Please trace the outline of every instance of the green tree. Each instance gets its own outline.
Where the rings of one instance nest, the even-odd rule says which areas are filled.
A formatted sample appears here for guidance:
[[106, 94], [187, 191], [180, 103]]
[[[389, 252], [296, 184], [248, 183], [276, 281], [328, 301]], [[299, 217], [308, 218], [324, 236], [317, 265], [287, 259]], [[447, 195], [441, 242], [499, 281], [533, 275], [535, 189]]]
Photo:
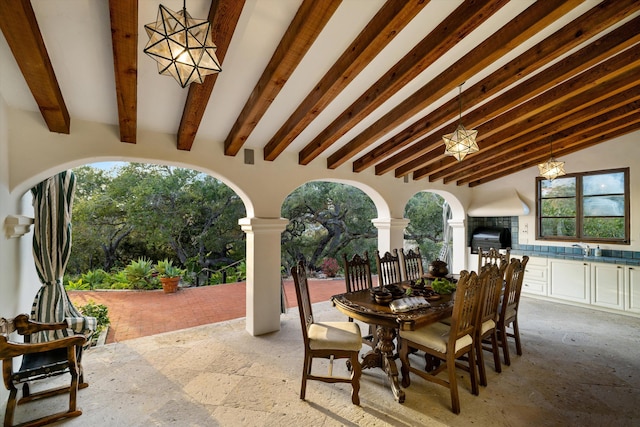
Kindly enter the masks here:
[[342, 254], [362, 253], [367, 249], [371, 254], [376, 248], [377, 231], [370, 220], [377, 216], [374, 204], [366, 194], [357, 188], [348, 185], [324, 182], [311, 182], [300, 187], [290, 194], [282, 205], [282, 216], [291, 220], [282, 237], [282, 262], [287, 270], [304, 256], [310, 269], [317, 270], [325, 258], [342, 259]]
[[414, 242], [420, 247], [421, 254], [425, 260], [433, 260], [437, 258], [442, 245], [443, 235], [443, 219], [442, 219], [444, 199], [437, 194], [425, 191], [415, 194], [408, 202], [405, 208], [405, 217], [411, 220], [405, 231], [405, 241]]
[[71, 263], [79, 273], [96, 267], [98, 258], [103, 269], [108, 271], [117, 266], [121, 267], [141, 257], [157, 260], [167, 258], [172, 259], [197, 271], [219, 265], [225, 265], [243, 258], [245, 253], [244, 235], [238, 224], [238, 219], [246, 215], [243, 203], [231, 189], [216, 179], [196, 171], [172, 167], [131, 163], [114, 170], [107, 172], [90, 167], [77, 168], [78, 186], [74, 208], [74, 246]]

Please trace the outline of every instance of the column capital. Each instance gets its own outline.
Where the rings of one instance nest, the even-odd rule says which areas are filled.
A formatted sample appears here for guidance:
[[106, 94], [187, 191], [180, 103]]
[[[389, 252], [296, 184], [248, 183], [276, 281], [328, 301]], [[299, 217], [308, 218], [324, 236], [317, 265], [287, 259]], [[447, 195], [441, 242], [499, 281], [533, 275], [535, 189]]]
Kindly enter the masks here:
[[465, 220], [463, 219], [449, 219], [447, 222], [447, 224], [451, 226], [453, 228], [463, 228], [465, 225]]
[[246, 233], [275, 232], [280, 233], [284, 231], [289, 222], [289, 220], [285, 218], [260, 218], [254, 217], [250, 218], [246, 217], [239, 219], [238, 222], [242, 230]]
[[402, 229], [404, 230], [410, 222], [410, 220], [406, 218], [376, 218], [371, 220], [374, 226], [379, 230]]

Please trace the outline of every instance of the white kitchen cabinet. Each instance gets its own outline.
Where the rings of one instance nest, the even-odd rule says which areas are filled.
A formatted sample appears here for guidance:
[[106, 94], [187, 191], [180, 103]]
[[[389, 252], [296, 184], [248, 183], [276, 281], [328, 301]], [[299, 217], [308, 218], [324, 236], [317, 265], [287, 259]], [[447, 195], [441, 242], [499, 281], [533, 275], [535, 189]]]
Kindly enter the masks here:
[[632, 266], [626, 266], [626, 285], [625, 290], [626, 298], [625, 309], [630, 312], [640, 313], [640, 267]]
[[550, 283], [549, 296], [560, 299], [590, 304], [591, 300], [590, 295], [591, 288], [590, 283], [590, 266], [589, 262], [555, 259], [549, 259]]
[[547, 258], [537, 257], [530, 257], [526, 267], [523, 282], [522, 291], [526, 294], [541, 295], [546, 296], [548, 287], [548, 273]]
[[624, 298], [625, 292], [624, 286], [625, 284], [625, 268], [621, 265], [593, 262], [591, 265], [591, 304], [613, 309], [624, 310], [625, 306]]

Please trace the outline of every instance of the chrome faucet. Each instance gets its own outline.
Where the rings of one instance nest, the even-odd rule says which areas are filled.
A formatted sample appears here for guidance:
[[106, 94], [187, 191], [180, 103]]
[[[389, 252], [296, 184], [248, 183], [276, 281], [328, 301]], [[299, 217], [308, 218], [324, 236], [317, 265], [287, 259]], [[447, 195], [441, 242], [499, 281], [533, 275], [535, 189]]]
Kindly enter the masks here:
[[572, 247], [578, 247], [582, 249], [583, 251], [584, 256], [587, 257], [590, 255], [590, 248], [588, 244], [585, 244], [581, 242], [577, 244], [573, 244]]

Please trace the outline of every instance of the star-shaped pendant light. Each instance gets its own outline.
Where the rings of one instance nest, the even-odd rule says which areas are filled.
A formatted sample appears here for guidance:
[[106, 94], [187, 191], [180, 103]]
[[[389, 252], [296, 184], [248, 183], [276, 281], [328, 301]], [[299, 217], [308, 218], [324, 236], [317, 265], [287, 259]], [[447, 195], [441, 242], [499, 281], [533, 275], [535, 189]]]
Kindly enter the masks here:
[[182, 10], [176, 13], [160, 4], [156, 22], [148, 23], [145, 27], [149, 40], [143, 51], [158, 63], [158, 70], [160, 74], [173, 76], [183, 88], [193, 82], [202, 83], [206, 75], [221, 72], [221, 67], [215, 54], [216, 48], [212, 38], [211, 23], [207, 20], [193, 19], [187, 11], [185, 2]]
[[453, 133], [443, 135], [443, 140], [445, 144], [445, 154], [451, 156], [455, 157], [458, 161], [462, 161], [468, 154], [474, 153], [479, 151], [479, 148], [476, 142], [477, 130], [469, 130], [464, 127], [461, 122], [462, 109], [461, 92], [462, 83], [459, 87], [459, 106], [460, 110], [459, 117], [459, 122], [457, 127]]
[[538, 164], [539, 171], [539, 175], [549, 180], [552, 180], [560, 176], [566, 175], [564, 168], [565, 162], [558, 161], [553, 157], [552, 144], [551, 142], [551, 156], [545, 163]]

